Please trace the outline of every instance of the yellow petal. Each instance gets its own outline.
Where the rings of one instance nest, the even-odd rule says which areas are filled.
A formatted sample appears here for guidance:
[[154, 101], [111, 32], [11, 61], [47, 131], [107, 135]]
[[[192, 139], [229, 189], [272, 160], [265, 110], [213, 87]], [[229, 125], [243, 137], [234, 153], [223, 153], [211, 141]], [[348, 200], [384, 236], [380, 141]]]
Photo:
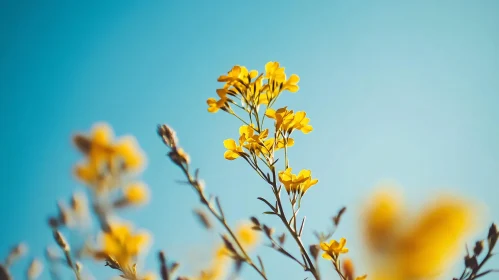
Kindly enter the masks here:
[[310, 133], [313, 129], [314, 128], [310, 125], [306, 125], [308, 126], [303, 126], [305, 127], [301, 128], [301, 131], [305, 134], [306, 134]]
[[226, 151], [224, 154], [224, 158], [228, 160], [233, 160], [239, 157], [239, 154], [232, 151]]
[[127, 186], [124, 191], [125, 198], [130, 202], [134, 204], [139, 204], [147, 202], [149, 198], [149, 190], [145, 184], [140, 182], [136, 182], [138, 183], [133, 183]]
[[225, 139], [223, 143], [225, 148], [229, 150], [235, 150], [237, 145], [236, 144], [235, 140], [233, 139]]
[[113, 136], [113, 132], [111, 128], [108, 124], [104, 123], [98, 123], [93, 126], [92, 130], [92, 134], [93, 142], [100, 145], [108, 145], [112, 140]]
[[327, 253], [323, 253], [322, 257], [327, 260], [332, 260], [332, 257]]
[[142, 152], [139, 147], [138, 143], [134, 137], [130, 136], [125, 136], [119, 141], [115, 147], [116, 152], [122, 157], [126, 169], [138, 170], [142, 168], [145, 162], [145, 158]]
[[266, 116], [272, 119], [275, 119], [276, 117], [276, 112], [275, 110], [271, 108], [267, 108], [267, 109], [265, 113]]

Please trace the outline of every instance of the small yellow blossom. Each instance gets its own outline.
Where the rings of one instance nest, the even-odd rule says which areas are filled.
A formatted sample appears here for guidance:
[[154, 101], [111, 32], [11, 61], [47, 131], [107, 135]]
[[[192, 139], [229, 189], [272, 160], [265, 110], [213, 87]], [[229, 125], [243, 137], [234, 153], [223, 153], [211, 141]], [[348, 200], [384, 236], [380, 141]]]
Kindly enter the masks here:
[[128, 185], [124, 190], [124, 196], [127, 202], [131, 203], [132, 204], [142, 204], [148, 201], [149, 197], [149, 189], [144, 183], [138, 182]]
[[233, 160], [244, 154], [244, 148], [254, 153], [258, 156], [260, 153], [269, 154], [272, 148], [273, 142], [269, 142], [270, 139], [266, 139], [268, 136], [268, 129], [266, 129], [259, 134], [255, 132], [255, 127], [247, 125], [242, 125], [239, 130], [240, 137], [239, 138], [239, 143], [238, 145], [234, 139], [226, 139], [224, 142], [224, 147], [228, 150], [224, 153], [224, 157], [229, 160]]
[[265, 78], [278, 83], [284, 83], [286, 79], [285, 68], [280, 66], [279, 62], [275, 62], [271, 61], [265, 65], [265, 69], [266, 73], [265, 74]]
[[218, 79], [219, 82], [226, 82], [226, 84], [224, 88], [228, 88], [235, 85], [242, 84], [249, 84], [249, 81], [254, 78], [259, 74], [256, 70], [248, 71], [246, 67], [242, 66], [236, 65], [226, 74], [228, 75], [221, 75]]
[[250, 223], [245, 223], [240, 225], [239, 225], [236, 230], [236, 235], [242, 246], [247, 250], [253, 248], [258, 243], [260, 238], [259, 233], [252, 228], [254, 226]]
[[311, 170], [301, 170], [297, 175], [292, 173], [292, 168], [287, 168], [286, 170], [280, 171], [278, 175], [280, 181], [284, 186], [288, 193], [297, 193], [303, 196], [307, 190], [312, 186], [318, 183], [318, 179], [311, 179]]
[[208, 112], [212, 113], [216, 113], [219, 109], [227, 107], [228, 98], [227, 97], [227, 89], [217, 89], [217, 93], [220, 98], [221, 99], [217, 100], [214, 98], [208, 98], [207, 103], [209, 107], [208, 108]]
[[122, 163], [124, 168], [130, 171], [137, 171], [141, 169], [144, 165], [145, 158], [144, 157], [135, 138], [130, 136], [125, 136], [120, 139], [114, 146], [115, 153], [122, 159]]
[[224, 145], [224, 146], [227, 150], [224, 154], [224, 158], [229, 160], [233, 160], [239, 157], [244, 152], [242, 148], [241, 143], [238, 146], [236, 143], [234, 139], [227, 139], [223, 141]]
[[328, 243], [324, 242], [319, 245], [324, 252], [322, 256], [322, 257], [326, 259], [331, 260], [335, 259], [341, 254], [347, 253], [349, 250], [345, 247], [346, 243], [346, 239], [345, 238], [341, 238], [339, 242], [335, 240], [332, 240]]
[[298, 75], [292, 74], [288, 81], [286, 78], [285, 68], [280, 66], [279, 62], [274, 62], [270, 61], [265, 66], [265, 73], [264, 78], [268, 80], [268, 84], [263, 88], [261, 96], [261, 104], [268, 104], [277, 98], [277, 97], [282, 91], [287, 90], [291, 92], [297, 92], [299, 89], [298, 83], [300, 79]]
[[306, 117], [306, 113], [301, 111], [294, 113], [293, 110], [288, 110], [286, 106], [277, 110], [271, 108], [267, 108], [265, 115], [270, 118], [275, 120], [275, 127], [277, 131], [281, 131], [284, 133], [289, 135], [293, 130], [299, 130], [306, 134], [310, 133], [313, 129], [313, 127], [307, 123], [309, 123], [310, 119]]
[[131, 265], [133, 260], [143, 251], [148, 244], [150, 238], [149, 234], [144, 232], [133, 234], [131, 226], [127, 224], [113, 223], [110, 226], [110, 232], [103, 232], [102, 239], [103, 247], [102, 252], [99, 252], [98, 256], [110, 256], [116, 260], [122, 266]]

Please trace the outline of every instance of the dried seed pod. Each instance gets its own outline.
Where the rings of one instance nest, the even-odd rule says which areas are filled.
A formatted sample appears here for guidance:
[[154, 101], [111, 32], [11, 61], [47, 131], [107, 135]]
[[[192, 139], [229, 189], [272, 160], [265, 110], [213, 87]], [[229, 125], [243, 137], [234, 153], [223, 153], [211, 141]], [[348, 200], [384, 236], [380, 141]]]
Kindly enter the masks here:
[[112, 268], [112, 269], [116, 269], [120, 270], [121, 269], [120, 265], [117, 260], [116, 260], [112, 257], [108, 255], [106, 259], [106, 263], [105, 266], [108, 266]]
[[484, 244], [483, 240], [481, 240], [476, 242], [473, 250], [475, 256], [479, 256], [483, 250], [483, 242]]
[[281, 234], [278, 238], [278, 242], [279, 240], [280, 245], [283, 245], [286, 239], [286, 236], [284, 232], [283, 234]]
[[271, 238], [272, 234], [274, 233], [274, 229], [271, 228], [265, 225], [263, 225], [263, 230], [268, 237]]
[[165, 145], [170, 146], [168, 147], [174, 148], [177, 146], [178, 140], [177, 140], [175, 131], [172, 128], [165, 124], [161, 125], [158, 125], [157, 132], [158, 134], [162, 139]]
[[79, 151], [85, 155], [88, 155], [90, 152], [92, 144], [91, 140], [89, 139], [85, 136], [80, 134], [77, 134], [73, 136], [73, 142]]
[[27, 273], [28, 279], [37, 279], [43, 270], [43, 266], [41, 262], [37, 259], [33, 259], [30, 264]]
[[255, 217], [251, 217], [250, 219], [253, 224], [258, 227], [260, 227], [260, 223], [258, 219]]
[[12, 280], [12, 279], [7, 269], [8, 268], [5, 268], [3, 264], [0, 264], [0, 279], [3, 280]]
[[212, 227], [212, 225], [209, 218], [206, 214], [206, 213], [199, 209], [195, 209], [197, 210], [194, 210], [194, 213], [198, 219], [201, 224], [207, 229], [211, 229]]
[[496, 225], [494, 224], [492, 224], [489, 229], [488, 236], [488, 241], [489, 251], [493, 251], [492, 250], [497, 242], [497, 241], [499, 237], [499, 233]]
[[233, 245], [228, 239], [226, 236], [222, 235], [222, 237], [224, 244], [226, 248], [227, 249], [231, 252], [237, 255], [237, 251], [236, 251], [234, 246]]
[[66, 252], [68, 252], [70, 249], [70, 247], [65, 238], [58, 230], [55, 230], [53, 233], [54, 239], [61, 249], [62, 249]]
[[316, 244], [312, 245], [309, 246], [309, 251], [313, 258], [316, 259], [317, 259], [320, 251], [320, 246]]
[[337, 215], [332, 218], [333, 220], [333, 222], [334, 226], [338, 226], [338, 225], [340, 222], [342, 216], [346, 211], [346, 207], [342, 207], [338, 212]]
[[465, 267], [469, 268], [473, 270], [475, 270], [478, 266], [478, 262], [476, 258], [476, 256], [470, 256], [468, 255], [464, 257]]

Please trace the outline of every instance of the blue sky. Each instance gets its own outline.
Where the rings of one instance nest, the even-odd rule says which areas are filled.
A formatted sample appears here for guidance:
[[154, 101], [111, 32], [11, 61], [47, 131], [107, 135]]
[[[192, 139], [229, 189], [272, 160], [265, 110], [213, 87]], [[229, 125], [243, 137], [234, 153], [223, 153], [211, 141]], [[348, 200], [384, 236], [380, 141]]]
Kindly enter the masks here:
[[[263, 212], [265, 207], [255, 198], [262, 195], [270, 197], [271, 193], [241, 161], [229, 162], [223, 159], [223, 140], [237, 135], [238, 123], [223, 114], [209, 115], [204, 100], [216, 94], [216, 78], [237, 63], [261, 71], [267, 61], [279, 61], [288, 71], [301, 77], [299, 93], [286, 95], [281, 101], [294, 109], [307, 111], [315, 130], [309, 135], [296, 137], [297, 142], [290, 155], [298, 168], [310, 168], [320, 181], [308, 194], [301, 213], [307, 215], [306, 241], [313, 242], [312, 229], [323, 229], [337, 209], [344, 205], [351, 207], [338, 234], [348, 236], [353, 258], [360, 258], [361, 245], [357, 235], [359, 217], [356, 211], [375, 185], [384, 180], [392, 180], [403, 186], [409, 204], [416, 206], [442, 189], [458, 193], [488, 205], [487, 222], [499, 219], [499, 78], [499, 2], [495, 1], [268, 1], [240, 2], [228, 1], [88, 1], [84, 3], [69, 1], [1, 1], [0, 6], [0, 123], [2, 127], [0, 173], [4, 183], [0, 207], [3, 215], [0, 254], [4, 256], [11, 245], [23, 239], [30, 244], [32, 255], [41, 255], [45, 246], [53, 242], [45, 220], [54, 212], [56, 200], [68, 198], [74, 190], [85, 189], [71, 177], [71, 167], [81, 158], [69, 142], [74, 131], [88, 131], [96, 121], [106, 121], [113, 126], [117, 135], [134, 134], [148, 156], [148, 167], [142, 176], [154, 193], [150, 205], [123, 214], [139, 227], [148, 229], [155, 234], [154, 252], [160, 248], [185, 265], [185, 271], [197, 266], [197, 247], [205, 254], [218, 237], [204, 231], [193, 218], [192, 211], [198, 204], [193, 191], [174, 182], [182, 175], [164, 156], [166, 152], [155, 133], [156, 124], [166, 122], [176, 129], [183, 145], [206, 181], [209, 192], [219, 194], [232, 222]], [[268, 269], [272, 280], [306, 275], [266, 247], [259, 251], [270, 267], [285, 266], [287, 270]], [[152, 253], [145, 266], [150, 269], [158, 268]], [[247, 280], [257, 276], [247, 268], [244, 275]], [[13, 271], [21, 276], [24, 260]], [[334, 275], [323, 263], [324, 274]]]

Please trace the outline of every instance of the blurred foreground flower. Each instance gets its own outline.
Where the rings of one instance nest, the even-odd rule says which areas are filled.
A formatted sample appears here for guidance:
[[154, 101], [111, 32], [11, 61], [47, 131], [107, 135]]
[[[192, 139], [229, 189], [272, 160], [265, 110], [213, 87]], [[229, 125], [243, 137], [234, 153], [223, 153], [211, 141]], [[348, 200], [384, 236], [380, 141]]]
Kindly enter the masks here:
[[149, 242], [150, 238], [149, 234], [145, 232], [133, 233], [131, 225], [127, 224], [116, 223], [114, 224], [110, 224], [110, 232], [103, 232], [102, 238], [103, 248], [101, 252], [96, 253], [96, 256], [104, 259], [108, 257], [108, 256], [114, 259], [123, 267], [129, 266], [134, 264], [135, 259], [140, 253], [144, 251]]
[[115, 181], [113, 177], [124, 172], [136, 172], [141, 170], [144, 166], [145, 158], [134, 137], [129, 136], [125, 136], [115, 141], [111, 127], [104, 123], [95, 124], [90, 135], [76, 134], [72, 140], [80, 152], [86, 157], [86, 161], [76, 165], [75, 170], [76, 177], [86, 183], [97, 191], [104, 191], [116, 186], [110, 182]]
[[446, 196], [439, 196], [432, 204], [427, 204], [421, 212], [416, 215], [408, 215], [402, 207], [401, 197], [393, 190], [384, 190], [375, 194], [366, 207], [362, 221], [364, 238], [369, 249], [370, 259], [375, 269], [372, 274], [372, 279], [388, 280], [433, 279], [441, 275], [450, 264], [459, 256], [459, 252], [465, 243], [466, 238], [476, 230], [477, 208], [471, 203], [456, 197]]

